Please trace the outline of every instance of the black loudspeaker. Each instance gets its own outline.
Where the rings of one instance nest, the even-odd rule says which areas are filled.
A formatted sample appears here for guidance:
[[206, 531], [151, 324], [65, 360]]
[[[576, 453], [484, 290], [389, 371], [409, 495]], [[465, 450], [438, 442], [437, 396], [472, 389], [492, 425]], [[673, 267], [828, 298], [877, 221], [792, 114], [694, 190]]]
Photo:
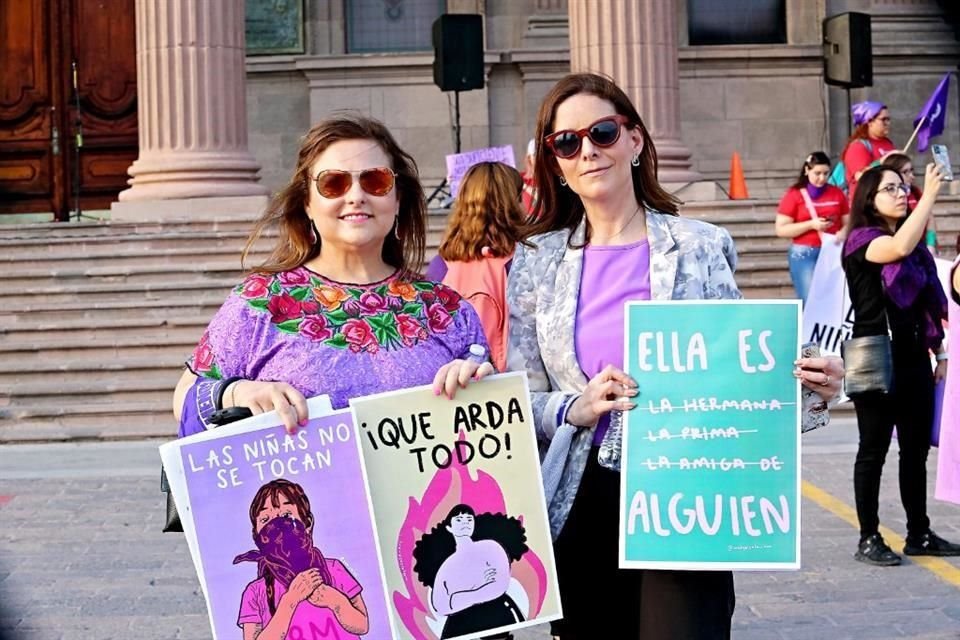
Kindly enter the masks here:
[[870, 15], [862, 13], [848, 12], [829, 17], [823, 21], [824, 55], [824, 71], [826, 84], [848, 88], [872, 87], [872, 44]]
[[483, 39], [483, 27], [482, 16], [477, 14], [444, 14], [435, 20], [432, 26], [432, 39], [435, 55], [433, 66], [434, 83], [443, 91], [466, 91], [484, 88]]

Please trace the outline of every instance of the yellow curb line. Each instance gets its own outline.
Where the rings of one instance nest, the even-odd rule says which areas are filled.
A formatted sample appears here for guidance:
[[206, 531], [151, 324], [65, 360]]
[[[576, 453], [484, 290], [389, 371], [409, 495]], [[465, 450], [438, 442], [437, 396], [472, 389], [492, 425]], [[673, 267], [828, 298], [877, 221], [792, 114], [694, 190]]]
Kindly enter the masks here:
[[[802, 496], [808, 499], [852, 525], [855, 529], [859, 530], [859, 523], [855, 509], [818, 487], [807, 481], [802, 481]], [[960, 569], [940, 558], [925, 556], [908, 556], [911, 562], [929, 571], [947, 583], [960, 588]], [[888, 544], [896, 550], [901, 550], [905, 543], [904, 539], [886, 527], [880, 526], [880, 532]]]

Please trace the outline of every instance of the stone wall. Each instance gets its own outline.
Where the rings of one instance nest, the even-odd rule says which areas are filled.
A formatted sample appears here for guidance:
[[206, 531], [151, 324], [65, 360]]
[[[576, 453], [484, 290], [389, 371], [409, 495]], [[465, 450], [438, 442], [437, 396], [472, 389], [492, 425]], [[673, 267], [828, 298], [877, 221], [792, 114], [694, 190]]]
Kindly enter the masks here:
[[[787, 45], [687, 47], [685, 0], [676, 0], [679, 14], [681, 139], [693, 153], [693, 169], [726, 187], [732, 152], [740, 152], [752, 197], [776, 197], [795, 176], [806, 154], [821, 148], [836, 156], [847, 136], [847, 93], [823, 84], [820, 24], [824, 15], [853, 10], [873, 15], [874, 88], [851, 91], [851, 100], [881, 99], [891, 107], [893, 141], [902, 145], [910, 135], [912, 119], [943, 73], [956, 67], [960, 45], [942, 19], [935, 0], [787, 0]], [[432, 82], [432, 52], [385, 54], [346, 54], [344, 5], [341, 0], [307, 0], [306, 23], [307, 55], [247, 57], [250, 147], [263, 167], [263, 182], [273, 190], [282, 185], [293, 169], [299, 136], [314, 122], [337, 109], [356, 109], [384, 120], [404, 147], [415, 156], [428, 188], [443, 180], [445, 154], [453, 152], [453, 95], [441, 92]], [[448, 10], [485, 14], [486, 88], [460, 94], [462, 149], [512, 143], [519, 163], [527, 141], [531, 137], [539, 104], [551, 85], [569, 69], [566, 0], [448, 0]], [[958, 89], [955, 81], [951, 90], [949, 129], [941, 141], [960, 150]]]

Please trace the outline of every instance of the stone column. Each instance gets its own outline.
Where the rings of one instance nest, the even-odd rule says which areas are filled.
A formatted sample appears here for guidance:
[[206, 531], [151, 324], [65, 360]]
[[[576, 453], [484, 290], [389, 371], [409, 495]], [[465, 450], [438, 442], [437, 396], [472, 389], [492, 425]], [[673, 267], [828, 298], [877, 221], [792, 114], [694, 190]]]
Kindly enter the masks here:
[[684, 184], [698, 181], [703, 178], [691, 168], [690, 153], [680, 139], [679, 92], [679, 66], [677, 36], [677, 11], [674, 0], [569, 0], [569, 22], [571, 49], [571, 69], [575, 72], [598, 72], [611, 76], [633, 101], [656, 144], [659, 161], [659, 178], [663, 183]]
[[[178, 209], [169, 199], [222, 198], [252, 197], [261, 207], [269, 190], [258, 182], [259, 166], [248, 150], [245, 81], [245, 43], [244, 6], [242, 2], [213, 2], [209, 0], [136, 0], [136, 36], [138, 77], [139, 157], [129, 168], [130, 188], [119, 194], [120, 203], [113, 208], [123, 217], [140, 202], [162, 200], [165, 212]], [[191, 206], [186, 209], [201, 211], [200, 207]]]

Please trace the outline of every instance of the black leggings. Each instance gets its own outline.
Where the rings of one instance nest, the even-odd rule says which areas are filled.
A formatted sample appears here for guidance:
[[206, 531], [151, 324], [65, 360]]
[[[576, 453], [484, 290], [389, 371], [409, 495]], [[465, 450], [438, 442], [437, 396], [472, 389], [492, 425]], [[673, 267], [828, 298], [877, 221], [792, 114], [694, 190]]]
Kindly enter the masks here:
[[862, 394], [853, 399], [859, 428], [859, 445], [854, 468], [854, 488], [861, 540], [877, 532], [879, 527], [878, 506], [882, 470], [889, 447], [894, 426], [896, 426], [899, 445], [899, 484], [901, 500], [907, 517], [907, 534], [912, 537], [924, 534], [930, 527], [926, 506], [926, 463], [929, 451], [933, 416], [934, 384], [927, 350], [918, 344], [901, 340], [894, 343], [894, 384], [889, 394], [874, 392]]
[[730, 638], [730, 628], [735, 600], [732, 572], [628, 570], [618, 568], [618, 525], [620, 475], [597, 464], [597, 447], [593, 447], [570, 514], [554, 546], [564, 618], [551, 624], [551, 632], [563, 640], [622, 638], [645, 640], [725, 640]]

